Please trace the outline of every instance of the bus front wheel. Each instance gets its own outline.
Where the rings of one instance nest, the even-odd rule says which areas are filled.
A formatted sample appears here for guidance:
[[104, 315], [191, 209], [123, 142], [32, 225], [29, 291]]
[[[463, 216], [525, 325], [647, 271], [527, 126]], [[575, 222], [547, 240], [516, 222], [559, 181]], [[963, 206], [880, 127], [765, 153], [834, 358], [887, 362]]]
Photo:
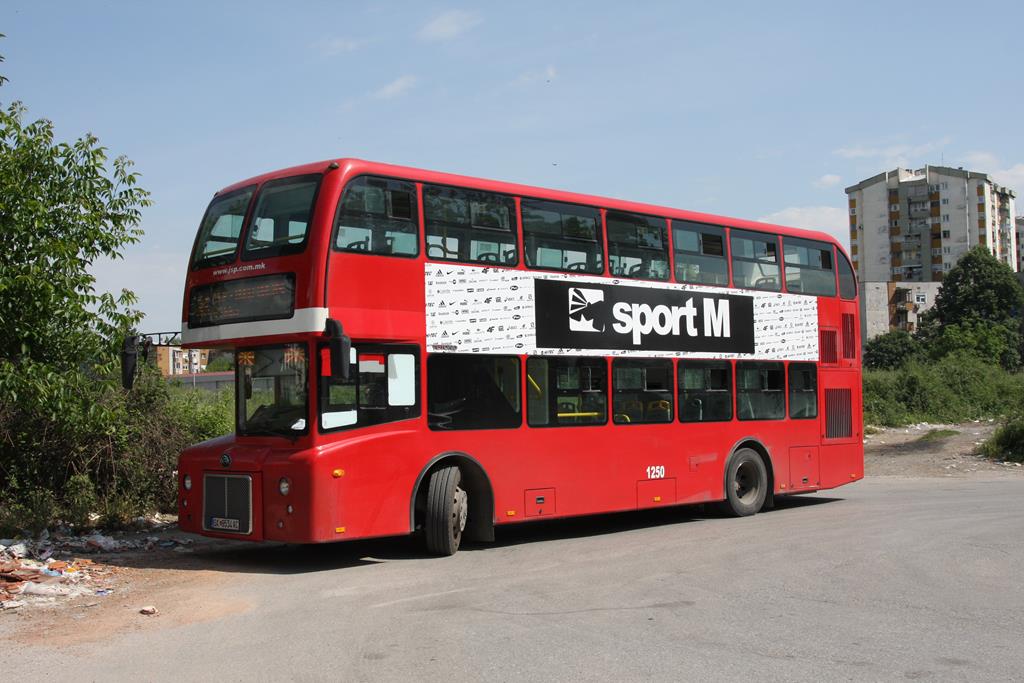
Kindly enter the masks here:
[[725, 485], [726, 500], [723, 502], [727, 512], [735, 516], [750, 516], [761, 510], [767, 497], [768, 477], [764, 463], [757, 452], [748, 448], [743, 448], [736, 451], [730, 459], [726, 470]]
[[454, 554], [459, 548], [463, 532], [465, 528], [469, 509], [468, 493], [461, 485], [461, 470], [456, 466], [446, 466], [435, 470], [430, 476], [428, 491], [424, 529], [427, 549], [432, 554], [447, 556]]

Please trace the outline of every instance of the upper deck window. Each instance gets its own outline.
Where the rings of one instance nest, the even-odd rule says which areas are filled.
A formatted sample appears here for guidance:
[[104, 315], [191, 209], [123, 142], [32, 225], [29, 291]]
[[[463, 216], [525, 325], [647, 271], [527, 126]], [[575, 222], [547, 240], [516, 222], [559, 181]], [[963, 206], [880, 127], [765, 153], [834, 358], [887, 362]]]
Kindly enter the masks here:
[[840, 296], [844, 299], [852, 300], [856, 298], [857, 294], [857, 287], [856, 278], [849, 262], [840, 249], [838, 261], [839, 286]]
[[244, 259], [263, 258], [298, 252], [304, 248], [309, 225], [312, 216], [314, 201], [321, 176], [316, 175], [281, 179], [267, 182], [259, 192], [243, 254]]
[[672, 220], [673, 240], [675, 255], [675, 274], [677, 281], [717, 285], [728, 285], [728, 267], [725, 250], [725, 230], [720, 227], [685, 221]]
[[515, 203], [511, 197], [490, 193], [446, 187], [424, 185], [423, 190], [427, 256], [432, 259], [491, 264], [514, 265], [518, 262], [516, 236]]
[[603, 273], [603, 253], [600, 214], [597, 209], [584, 206], [523, 198], [521, 204], [526, 265], [531, 268], [598, 274]]
[[254, 187], [247, 187], [222, 196], [215, 197], [208, 208], [200, 226], [193, 258], [193, 268], [215, 265], [232, 261], [238, 244], [247, 209], [254, 192]]
[[398, 256], [415, 256], [419, 253], [418, 238], [418, 210], [415, 184], [382, 178], [359, 177], [348, 184], [340, 203], [336, 221], [334, 247], [338, 250]]
[[607, 217], [609, 260], [611, 275], [619, 277], [643, 279], [668, 280], [668, 239], [665, 219], [617, 212], [608, 212]]
[[774, 235], [733, 230], [730, 237], [734, 284], [736, 287], [776, 291], [781, 290], [780, 269], [778, 255], [778, 238]]
[[790, 292], [822, 296], [835, 296], [836, 292], [835, 272], [833, 266], [832, 247], [826, 243], [783, 236], [784, 255], [787, 289]]

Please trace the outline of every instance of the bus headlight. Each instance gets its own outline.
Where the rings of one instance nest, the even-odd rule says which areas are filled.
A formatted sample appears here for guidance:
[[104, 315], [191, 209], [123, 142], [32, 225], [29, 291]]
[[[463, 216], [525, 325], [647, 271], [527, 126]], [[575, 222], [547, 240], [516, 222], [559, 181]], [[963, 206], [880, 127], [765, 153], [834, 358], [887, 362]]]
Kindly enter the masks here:
[[282, 477], [279, 481], [279, 491], [282, 496], [287, 496], [290, 490], [290, 482], [287, 477]]
[[192, 482], [190, 474], [185, 474], [183, 478], [183, 486], [186, 491], [190, 491], [192, 487]]

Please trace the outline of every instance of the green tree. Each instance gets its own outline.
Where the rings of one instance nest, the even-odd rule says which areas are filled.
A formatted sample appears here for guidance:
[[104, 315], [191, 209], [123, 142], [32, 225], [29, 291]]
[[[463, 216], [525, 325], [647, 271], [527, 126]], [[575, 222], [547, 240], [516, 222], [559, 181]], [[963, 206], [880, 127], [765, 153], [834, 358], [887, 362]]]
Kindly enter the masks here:
[[43, 528], [58, 516], [81, 523], [93, 506], [118, 519], [173, 502], [176, 486], [171, 475], [178, 452], [187, 445], [230, 429], [232, 412], [223, 399], [172, 392], [154, 368], [144, 367], [136, 388], [126, 395], [118, 382], [117, 351], [124, 336], [141, 321], [141, 314], [131, 309], [136, 297], [125, 289], [118, 295], [97, 292], [91, 269], [99, 260], [120, 258], [125, 247], [139, 240], [142, 209], [150, 203], [148, 193], [137, 186], [137, 176], [124, 156], [110, 160], [106, 149], [90, 134], [69, 143], [55, 140], [53, 125], [49, 120], [26, 121], [26, 107], [17, 102], [0, 107], [0, 226], [5, 242], [0, 254], [0, 532]]
[[904, 330], [894, 330], [875, 337], [866, 343], [864, 354], [864, 365], [871, 369], [895, 369], [901, 367], [909, 360], [920, 353], [920, 345], [917, 340]]
[[138, 187], [129, 160], [119, 156], [108, 166], [107, 151], [89, 134], [71, 143], [55, 142], [52, 122], [45, 120], [25, 122], [25, 108], [16, 101], [0, 113], [0, 228], [4, 236], [4, 249], [0, 251], [0, 359], [7, 362], [39, 362], [64, 370], [111, 359], [117, 338], [141, 319], [130, 307], [136, 301], [132, 292], [123, 289], [119, 296], [95, 291], [95, 279], [90, 270], [100, 258], [120, 259], [124, 247], [139, 240], [141, 208], [149, 204], [148, 193]]
[[1022, 340], [1020, 315], [1024, 304], [1024, 291], [1014, 272], [982, 246], [978, 246], [965, 253], [944, 279], [934, 307], [921, 317], [917, 338], [930, 357], [937, 359], [954, 352], [963, 353], [998, 362], [1006, 369], [1015, 370], [1021, 367]]
[[1015, 324], [1024, 304], [1024, 291], [1014, 272], [982, 246], [976, 246], [966, 253], [948, 273], [944, 279], [934, 306], [926, 317], [928, 323], [939, 326], [954, 325], [970, 322], [1005, 323]]

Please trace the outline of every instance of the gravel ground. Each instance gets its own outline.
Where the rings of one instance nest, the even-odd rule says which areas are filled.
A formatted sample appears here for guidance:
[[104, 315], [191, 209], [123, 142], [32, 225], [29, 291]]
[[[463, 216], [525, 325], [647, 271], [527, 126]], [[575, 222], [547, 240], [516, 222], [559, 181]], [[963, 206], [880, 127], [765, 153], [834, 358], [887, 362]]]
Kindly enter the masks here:
[[987, 477], [993, 475], [1024, 476], [1024, 467], [1015, 464], [993, 461], [978, 455], [977, 449], [995, 430], [998, 424], [987, 420], [954, 425], [922, 424], [899, 428], [883, 428], [865, 438], [865, 476], [936, 477], [966, 477], [982, 475]]

